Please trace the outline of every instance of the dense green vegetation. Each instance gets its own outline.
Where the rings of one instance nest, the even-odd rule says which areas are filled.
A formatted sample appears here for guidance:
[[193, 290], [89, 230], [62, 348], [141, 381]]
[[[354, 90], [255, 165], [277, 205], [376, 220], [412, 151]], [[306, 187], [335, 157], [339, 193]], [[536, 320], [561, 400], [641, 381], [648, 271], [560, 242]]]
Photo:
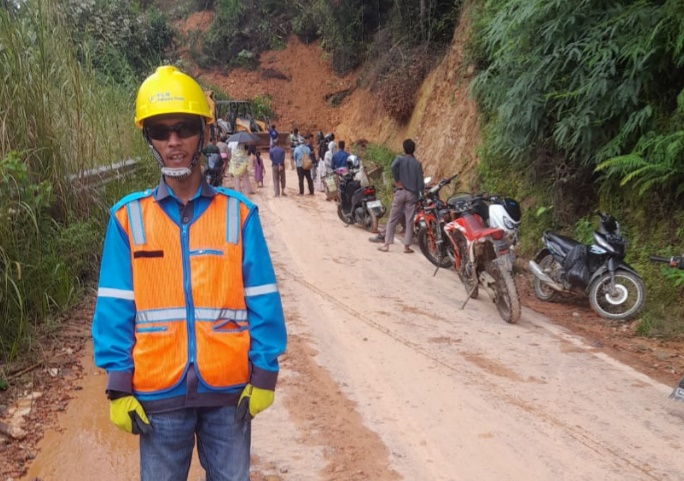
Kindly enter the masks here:
[[[684, 309], [678, 301], [682, 299], [681, 273], [663, 274], [647, 260], [648, 253], [674, 254], [684, 252], [683, 236], [684, 162], [684, 4], [680, 1], [625, 0], [609, 2], [578, 0], [483, 0], [478, 3], [471, 33], [470, 55], [479, 70], [471, 86], [483, 115], [484, 142], [481, 159], [482, 180], [489, 189], [504, 189], [522, 199], [528, 207], [524, 228], [523, 247], [530, 253], [544, 227], [564, 228], [587, 232], [594, 223], [591, 214], [597, 207], [612, 212], [621, 219], [630, 243], [628, 260], [646, 277], [649, 303], [641, 324], [642, 333], [665, 334], [684, 331]], [[535, 213], [540, 206], [546, 207], [538, 217]]]
[[[131, 1], [114, 2], [101, 0], [79, 3], [59, 4], [45, 0], [35, 0], [19, 4], [5, 3], [0, 6], [0, 123], [0, 324], [0, 361], [14, 358], [29, 349], [31, 335], [36, 328], [49, 328], [58, 314], [78, 301], [87, 283], [95, 278], [108, 207], [121, 195], [138, 187], [132, 182], [124, 180], [111, 183], [104, 191], [79, 188], [68, 180], [68, 175], [133, 156], [146, 155], [146, 147], [132, 124], [134, 96], [139, 77], [161, 59], [157, 54], [145, 57], [146, 46], [142, 43], [135, 52], [129, 47], [143, 38], [154, 39], [148, 46], [158, 42], [157, 32], [167, 30], [159, 25], [159, 17], [149, 24], [139, 18]], [[138, 182], [150, 181], [143, 170], [136, 178]]]

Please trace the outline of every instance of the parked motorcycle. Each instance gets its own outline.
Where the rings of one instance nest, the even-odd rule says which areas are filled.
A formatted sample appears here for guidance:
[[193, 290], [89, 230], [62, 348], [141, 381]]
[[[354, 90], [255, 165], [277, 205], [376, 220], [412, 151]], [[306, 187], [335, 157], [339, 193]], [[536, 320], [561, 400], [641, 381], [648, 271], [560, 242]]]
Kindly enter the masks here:
[[416, 214], [414, 218], [414, 229], [421, 252], [433, 265], [445, 268], [454, 265], [454, 254], [450, 244], [446, 239], [444, 228], [446, 224], [452, 220], [451, 211], [445, 202], [441, 200], [439, 195], [441, 189], [453, 181], [457, 177], [457, 173], [451, 177], [444, 179], [427, 189], [418, 203]]
[[453, 249], [455, 260], [454, 265], [468, 295], [462, 307], [463, 309], [470, 298], [477, 298], [481, 287], [486, 290], [495, 304], [500, 315], [507, 323], [515, 323], [520, 319], [521, 309], [519, 297], [512, 273], [512, 262], [509, 252], [509, 246], [505, 239], [505, 231], [497, 227], [486, 227], [476, 210], [480, 202], [488, 198], [486, 193], [472, 196], [452, 198], [448, 201], [449, 207], [458, 215], [454, 220], [446, 224], [444, 229]]
[[[680, 256], [672, 256], [669, 258], [653, 255], [650, 256], [650, 260], [654, 262], [668, 264], [669, 267], [684, 270], [684, 253]], [[672, 392], [669, 396], [669, 398], [679, 401], [684, 402], [684, 377], [683, 375], [675, 386]]]
[[608, 213], [596, 212], [600, 219], [598, 230], [594, 231], [594, 244], [587, 246], [571, 238], [546, 231], [542, 238], [543, 247], [534, 260], [529, 262], [529, 267], [534, 276], [534, 290], [537, 297], [544, 301], [552, 301], [560, 295], [575, 292], [588, 294], [592, 309], [600, 316], [612, 320], [627, 320], [636, 314], [642, 307], [645, 299], [644, 286], [640, 275], [624, 261], [627, 241], [621, 236], [619, 222]]
[[338, 169], [339, 180], [338, 193], [338, 216], [346, 225], [357, 224], [372, 232], [377, 232], [379, 219], [386, 213], [386, 209], [376, 195], [376, 188], [372, 185], [362, 186], [361, 181], [356, 179], [356, 175], [362, 167], [356, 156], [349, 156], [353, 158], [348, 161], [348, 169]]
[[519, 230], [522, 218], [522, 213], [519, 203], [515, 200], [509, 197], [488, 194], [484, 194], [475, 200], [472, 193], [457, 193], [450, 198], [448, 203], [454, 202], [458, 199], [473, 199], [475, 203], [475, 212], [482, 220], [484, 225], [488, 227], [499, 228], [504, 231], [504, 239], [498, 242], [502, 244], [505, 242], [509, 247], [509, 254], [513, 257], [514, 250], [517, 245], [519, 238]]

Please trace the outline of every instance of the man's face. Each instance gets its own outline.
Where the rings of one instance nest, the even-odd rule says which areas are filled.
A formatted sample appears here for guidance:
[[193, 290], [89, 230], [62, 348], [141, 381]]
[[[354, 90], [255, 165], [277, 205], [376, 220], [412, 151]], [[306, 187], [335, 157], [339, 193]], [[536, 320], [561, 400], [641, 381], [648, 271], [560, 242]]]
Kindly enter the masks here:
[[199, 116], [179, 114], [170, 114], [153, 117], [145, 121], [145, 129], [155, 148], [160, 154], [166, 167], [174, 168], [189, 167], [197, 150], [202, 126]]

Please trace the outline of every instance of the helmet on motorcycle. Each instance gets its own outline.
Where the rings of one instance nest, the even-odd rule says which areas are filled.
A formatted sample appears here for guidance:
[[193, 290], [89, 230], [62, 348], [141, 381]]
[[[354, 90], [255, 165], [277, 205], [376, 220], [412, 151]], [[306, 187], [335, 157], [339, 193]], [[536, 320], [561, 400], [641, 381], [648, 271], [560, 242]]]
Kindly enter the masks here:
[[357, 155], [352, 154], [347, 157], [347, 164], [349, 168], [359, 168], [360, 166], [360, 161]]

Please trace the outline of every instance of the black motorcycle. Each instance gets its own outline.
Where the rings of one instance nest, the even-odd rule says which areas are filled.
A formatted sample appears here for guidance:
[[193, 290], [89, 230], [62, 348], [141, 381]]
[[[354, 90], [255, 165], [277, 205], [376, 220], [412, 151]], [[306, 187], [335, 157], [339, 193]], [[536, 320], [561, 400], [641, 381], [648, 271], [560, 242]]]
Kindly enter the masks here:
[[360, 181], [354, 178], [359, 168], [348, 168], [346, 172], [338, 173], [339, 177], [338, 194], [338, 204], [337, 209], [339, 218], [347, 225], [356, 224], [374, 233], [377, 232], [379, 219], [386, 213], [386, 209], [381, 202], [376, 196], [376, 190], [374, 186], [370, 185], [363, 187]]
[[535, 259], [529, 262], [529, 267], [534, 276], [534, 290], [537, 297], [544, 301], [552, 301], [563, 293], [579, 292], [588, 294], [592, 309], [600, 316], [612, 320], [627, 320], [636, 314], [642, 307], [645, 299], [644, 286], [640, 275], [624, 261], [627, 241], [621, 236], [619, 224], [613, 216], [600, 212], [596, 212], [600, 219], [598, 230], [594, 231], [594, 244], [587, 246], [571, 238], [547, 231], [543, 234], [542, 241], [544, 246]]

